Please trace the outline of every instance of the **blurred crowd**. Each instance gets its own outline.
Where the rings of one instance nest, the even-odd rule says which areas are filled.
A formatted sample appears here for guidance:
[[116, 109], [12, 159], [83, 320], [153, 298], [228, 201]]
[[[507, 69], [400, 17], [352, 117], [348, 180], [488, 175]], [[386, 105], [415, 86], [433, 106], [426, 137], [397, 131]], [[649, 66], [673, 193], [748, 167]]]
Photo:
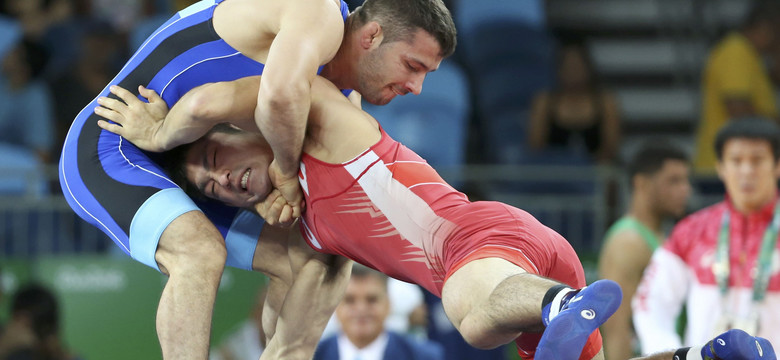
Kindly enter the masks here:
[[[452, 1], [447, 1], [455, 17], [460, 41], [456, 54], [426, 80], [426, 87], [418, 98], [407, 96], [384, 107], [365, 106], [390, 133], [439, 167], [489, 163], [521, 165], [606, 165], [620, 167], [629, 177], [630, 197], [624, 206], [626, 210], [605, 236], [598, 276], [618, 280], [625, 291], [624, 305], [604, 329], [607, 358], [625, 358], [641, 350], [633, 332], [635, 323], [645, 327], [644, 337], [657, 336], [662, 327], [670, 347], [707, 337], [725, 327], [760, 326], [754, 314], [766, 297], [777, 299], [780, 286], [776, 270], [780, 265], [776, 244], [761, 243], [768, 221], [778, 216], [773, 204], [777, 196], [777, 143], [743, 129], [734, 130], [716, 147], [718, 134], [728, 125], [740, 121], [776, 136], [772, 123], [778, 119], [776, 87], [780, 76], [780, 3], [766, 0], [755, 1], [738, 25], [713, 37], [700, 68], [700, 112], [686, 144], [654, 140], [628, 155], [624, 154], [624, 106], [595, 66], [586, 35], [558, 31], [547, 26], [544, 1]], [[56, 165], [64, 137], [75, 115], [101, 91], [141, 42], [176, 11], [193, 3], [187, 0], [5, 0], [0, 11], [0, 171], [21, 170], [34, 174], [44, 165]], [[381, 275], [360, 270], [336, 316], [342, 325], [323, 346], [315, 359], [337, 359], [339, 351], [376, 359], [388, 343], [422, 336], [440, 343], [427, 348], [411, 341], [408, 350], [438, 353], [420, 358], [498, 359], [506, 352], [473, 354], [447, 321], [436, 298], [420, 293], [400, 298], [418, 300], [410, 306], [401, 332], [410, 332], [399, 340], [381, 325], [390, 314], [391, 289]], [[688, 244], [678, 229], [672, 243], [664, 242], [673, 223], [684, 215], [691, 189], [690, 175], [712, 175], [717, 172], [722, 180], [714, 179], [716, 193], [727, 196], [718, 211], [734, 211], [732, 226], [741, 226], [732, 245], [719, 243], [716, 235], [723, 223], [721, 212], [699, 226], [715, 229], [689, 238], [703, 239], [701, 244]], [[9, 352], [7, 343], [31, 344], [36, 341], [56, 349], [56, 303], [45, 289], [21, 289], [0, 342], [0, 357]], [[673, 331], [675, 319], [685, 306], [700, 303], [692, 289], [711, 291], [721, 301], [711, 305], [716, 313], [730, 314], [700, 333], [680, 325], [682, 336]], [[652, 279], [643, 280], [644, 268], [660, 261], [670, 261], [689, 277], [674, 290], [686, 293], [657, 305], [647, 298], [658, 296]], [[232, 353], [243, 351], [252, 359], [262, 350], [262, 334], [257, 327], [260, 307], [232, 340], [212, 355], [217, 359], [240, 358]], [[729, 140], [766, 139], [769, 147], [745, 160], [750, 164], [734, 170], [724, 158], [737, 148]], [[0, 177], [0, 193], [60, 191], [46, 182]], [[729, 295], [729, 287], [743, 288], [747, 285], [728, 276], [755, 280], [761, 266], [767, 267], [767, 285], [748, 294]], [[689, 274], [721, 264], [731, 256], [737, 259], [732, 273], [715, 272], [703, 282]], [[647, 324], [653, 305], [676, 308], [665, 324]], [[745, 188], [768, 189], [742, 207]], [[18, 304], [40, 304], [49, 310], [41, 315]], [[715, 256], [725, 248], [734, 251], [723, 260]], [[756, 305], [730, 309], [732, 302]], [[740, 176], [770, 183], [754, 185]], [[631, 313], [632, 300], [641, 317]], [[692, 255], [688, 250], [696, 246], [701, 250]], [[361, 1], [347, 1], [352, 9]], [[634, 294], [645, 296], [641, 301], [633, 299]]]

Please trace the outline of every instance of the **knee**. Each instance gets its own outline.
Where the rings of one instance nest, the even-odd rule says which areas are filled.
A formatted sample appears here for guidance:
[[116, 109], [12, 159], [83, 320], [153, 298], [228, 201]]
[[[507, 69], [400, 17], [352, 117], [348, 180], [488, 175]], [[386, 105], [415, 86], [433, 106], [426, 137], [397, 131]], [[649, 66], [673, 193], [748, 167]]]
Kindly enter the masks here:
[[485, 331], [485, 329], [477, 326], [461, 326], [460, 332], [465, 341], [470, 345], [478, 349], [485, 350], [493, 349], [504, 344], [500, 343], [497, 343], [495, 337], [489, 335], [489, 331]]
[[213, 231], [199, 231], [195, 229], [183, 231], [166, 233], [161, 240], [155, 256], [162, 271], [173, 276], [179, 273], [197, 274], [202, 276], [215, 275], [220, 275], [224, 269], [227, 253], [224, 241], [220, 233], [214, 227]]

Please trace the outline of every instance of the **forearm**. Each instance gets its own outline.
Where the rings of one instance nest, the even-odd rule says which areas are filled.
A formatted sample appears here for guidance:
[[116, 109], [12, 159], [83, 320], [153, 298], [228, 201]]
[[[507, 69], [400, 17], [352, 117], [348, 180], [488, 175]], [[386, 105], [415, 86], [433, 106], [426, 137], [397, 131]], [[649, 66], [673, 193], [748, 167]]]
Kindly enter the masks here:
[[256, 125], [268, 141], [272, 149], [276, 161], [279, 165], [283, 174], [291, 176], [297, 172], [306, 127], [310, 104], [310, 83], [304, 79], [295, 83], [287, 85], [283, 91], [272, 85], [265, 86], [265, 83], [261, 84], [258, 94], [258, 101], [255, 116]]
[[211, 83], [200, 86], [186, 93], [169, 111], [155, 136], [155, 141], [161, 148], [168, 150], [180, 145], [193, 142], [203, 136], [216, 125], [222, 123], [230, 123], [249, 131], [257, 131], [252, 120], [254, 116], [251, 112], [255, 105], [254, 96], [241, 96], [248, 91], [256, 90], [259, 82], [259, 77], [249, 77], [230, 82]]
[[286, 296], [276, 324], [276, 332], [263, 353], [261, 359], [310, 359], [313, 355], [322, 333], [331, 315], [340, 301], [348, 281], [352, 263], [342, 258], [336, 259], [334, 263], [326, 263], [318, 259], [313, 258], [302, 267]]
[[276, 327], [281, 309], [287, 294], [290, 289], [290, 285], [279, 279], [270, 278], [267, 295], [264, 304], [262, 316], [262, 325], [266, 340], [266, 342], [270, 342], [276, 331]]

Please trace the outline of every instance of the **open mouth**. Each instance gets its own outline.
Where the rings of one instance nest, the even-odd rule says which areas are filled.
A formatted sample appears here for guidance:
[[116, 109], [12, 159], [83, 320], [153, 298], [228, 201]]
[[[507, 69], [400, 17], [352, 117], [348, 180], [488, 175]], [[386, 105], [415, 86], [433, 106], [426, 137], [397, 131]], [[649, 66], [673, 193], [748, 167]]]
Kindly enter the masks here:
[[241, 188], [243, 191], [247, 191], [247, 185], [249, 177], [251, 172], [251, 168], [245, 171], [242, 177], [240, 184]]

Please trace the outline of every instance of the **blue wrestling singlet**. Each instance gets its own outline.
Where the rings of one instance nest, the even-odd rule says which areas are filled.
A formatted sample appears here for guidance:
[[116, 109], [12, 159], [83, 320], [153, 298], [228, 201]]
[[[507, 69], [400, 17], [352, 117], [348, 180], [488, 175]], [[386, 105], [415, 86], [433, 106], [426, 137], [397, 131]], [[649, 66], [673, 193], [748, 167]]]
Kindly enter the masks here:
[[[65, 140], [59, 166], [59, 177], [65, 199], [79, 216], [103, 231], [126, 253], [135, 259], [159, 271], [154, 255], [162, 232], [176, 217], [193, 210], [202, 210], [214, 223], [225, 238], [228, 252], [227, 265], [252, 270], [252, 260], [263, 223], [262, 219], [251, 212], [213, 203], [195, 203], [177, 186], [152, 159], [158, 155], [144, 152], [117, 135], [99, 128], [96, 123], [100, 117], [93, 112], [97, 104], [95, 97], [76, 117]], [[150, 36], [111, 82], [131, 91], [142, 85], [154, 90], [172, 107], [188, 90], [206, 83], [225, 81], [262, 74], [264, 65], [245, 56], [233, 48], [218, 36], [213, 27], [212, 18], [215, 7], [224, 0], [203, 0], [177, 13]], [[345, 20], [348, 13], [347, 5], [341, 0], [341, 11]], [[109, 93], [108, 86], [98, 95], [116, 97]]]

